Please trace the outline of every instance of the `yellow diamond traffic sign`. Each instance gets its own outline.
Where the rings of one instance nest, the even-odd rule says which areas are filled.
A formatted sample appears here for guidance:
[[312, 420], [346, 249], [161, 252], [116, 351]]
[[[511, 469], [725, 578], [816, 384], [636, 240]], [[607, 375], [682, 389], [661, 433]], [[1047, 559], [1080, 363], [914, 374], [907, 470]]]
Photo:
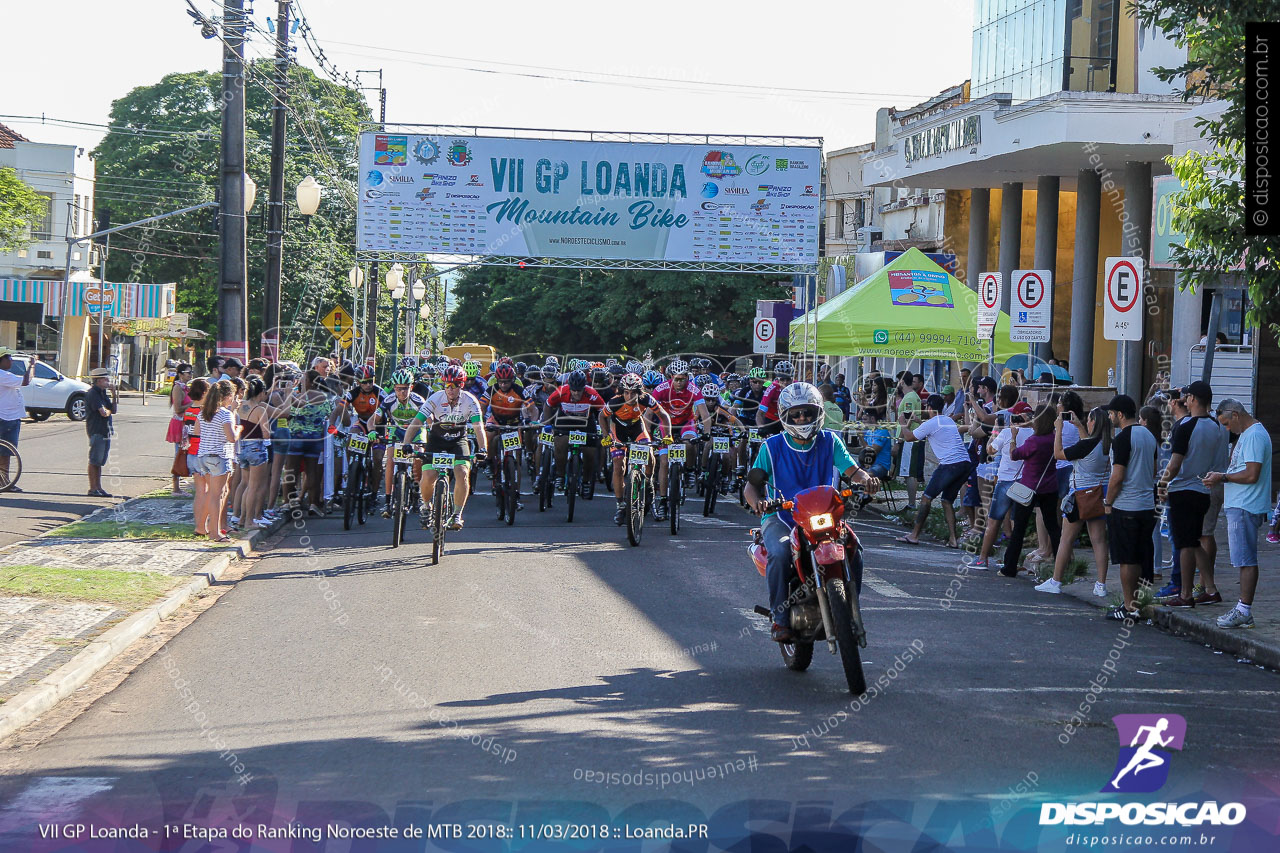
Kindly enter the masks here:
[[341, 341], [345, 337], [350, 338], [353, 321], [351, 317], [342, 307], [334, 307], [320, 323], [330, 331], [333, 336]]
[[353, 342], [353, 332], [349, 329], [337, 338], [337, 344], [342, 349], [347, 349], [351, 347]]

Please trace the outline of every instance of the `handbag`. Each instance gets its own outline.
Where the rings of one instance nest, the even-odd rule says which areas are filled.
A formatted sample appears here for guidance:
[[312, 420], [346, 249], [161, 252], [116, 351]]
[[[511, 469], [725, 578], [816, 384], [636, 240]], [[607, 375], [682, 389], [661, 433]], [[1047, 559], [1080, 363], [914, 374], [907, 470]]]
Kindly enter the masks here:
[[1102, 517], [1105, 513], [1103, 501], [1105, 488], [1103, 484], [1073, 492], [1076, 502], [1077, 512], [1079, 520], [1084, 521]]
[[1052, 458], [1044, 469], [1034, 489], [1020, 482], [1012, 483], [1006, 493], [1007, 497], [1014, 502], [1024, 507], [1030, 506], [1035, 499], [1038, 489], [1049, 469], [1053, 464]]
[[190, 476], [189, 467], [187, 461], [187, 455], [184, 451], [176, 455], [171, 470], [171, 474], [176, 477], [186, 477]]

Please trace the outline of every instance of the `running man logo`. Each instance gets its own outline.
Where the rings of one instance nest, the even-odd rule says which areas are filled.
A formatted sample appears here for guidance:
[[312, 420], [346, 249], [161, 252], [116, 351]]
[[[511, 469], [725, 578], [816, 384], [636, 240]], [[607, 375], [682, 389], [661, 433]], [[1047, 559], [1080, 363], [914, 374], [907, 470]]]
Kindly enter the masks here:
[[1101, 791], [1107, 792], [1147, 793], [1157, 791], [1166, 783], [1169, 774], [1171, 755], [1167, 750], [1182, 750], [1186, 732], [1186, 721], [1182, 716], [1174, 714], [1123, 714], [1112, 717], [1117, 729], [1120, 748], [1116, 766], [1110, 781]]
[[889, 334], [888, 330], [880, 329], [876, 329], [873, 333], [873, 342], [877, 345], [885, 345], [889, 343]]

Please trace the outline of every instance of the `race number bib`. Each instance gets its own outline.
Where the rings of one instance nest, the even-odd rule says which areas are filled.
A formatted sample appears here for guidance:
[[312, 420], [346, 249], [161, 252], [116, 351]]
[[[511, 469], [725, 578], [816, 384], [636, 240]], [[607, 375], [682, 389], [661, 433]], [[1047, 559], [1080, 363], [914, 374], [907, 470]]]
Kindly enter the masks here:
[[543, 446], [548, 447], [554, 447], [554, 440], [552, 435], [546, 432], [540, 432], [538, 438], [538, 443]]
[[644, 465], [648, 463], [650, 455], [650, 450], [648, 446], [639, 444], [630, 446], [629, 457], [629, 463], [635, 465]]
[[713, 453], [728, 453], [730, 450], [730, 441], [728, 437], [713, 437]]
[[368, 448], [368, 438], [363, 435], [352, 434], [348, 439], [348, 449], [354, 453], [364, 453]]
[[502, 447], [505, 452], [515, 451], [521, 447], [521, 442], [519, 433], [515, 432], [510, 432], [502, 434]]
[[396, 445], [394, 452], [394, 462], [400, 464], [406, 464], [412, 461], [413, 454], [411, 449], [402, 445]]
[[288, 421], [287, 417], [278, 417], [276, 423], [276, 429], [288, 429]]
[[586, 444], [587, 440], [587, 436], [585, 432], [579, 431], [571, 431], [569, 434], [569, 444], [576, 446], [581, 446]]
[[670, 462], [684, 463], [687, 457], [686, 446], [683, 444], [671, 444], [668, 449], [668, 457]]
[[454, 465], [455, 455], [448, 453], [434, 453], [432, 457], [432, 467], [442, 471], [446, 471]]
[[748, 428], [748, 437], [750, 441], [754, 442], [759, 440], [759, 432], [758, 428]]

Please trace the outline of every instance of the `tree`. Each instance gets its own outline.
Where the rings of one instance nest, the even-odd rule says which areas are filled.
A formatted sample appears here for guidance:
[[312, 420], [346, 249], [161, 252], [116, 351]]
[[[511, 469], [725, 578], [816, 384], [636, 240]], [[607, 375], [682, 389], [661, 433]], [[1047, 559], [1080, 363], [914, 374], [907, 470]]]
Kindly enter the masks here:
[[32, 226], [47, 213], [47, 201], [19, 178], [15, 170], [11, 168], [0, 168], [0, 252], [8, 252], [23, 248], [31, 243]]
[[1134, 0], [1135, 11], [1142, 25], [1157, 28], [1178, 45], [1187, 49], [1188, 60], [1180, 66], [1153, 68], [1159, 79], [1178, 86], [1184, 100], [1223, 99], [1227, 106], [1219, 117], [1198, 119], [1197, 126], [1205, 140], [1213, 144], [1209, 150], [1168, 158], [1172, 168], [1185, 190], [1173, 197], [1173, 227], [1187, 235], [1185, 245], [1172, 247], [1172, 261], [1181, 268], [1192, 286], [1209, 286], [1244, 259], [1251, 303], [1250, 322], [1273, 324], [1280, 320], [1280, 240], [1246, 234], [1244, 187], [1245, 155], [1246, 102], [1245, 22], [1280, 20], [1280, 2], [1197, 2], [1193, 0]]
[[464, 272], [455, 286], [456, 307], [449, 319], [448, 334], [452, 341], [471, 340], [492, 345], [505, 352], [641, 353], [652, 348], [655, 355], [699, 351], [737, 353], [749, 351], [756, 299], [784, 298], [776, 276], [679, 271], [524, 269], [509, 267], [473, 267]]
[[[292, 210], [285, 227], [281, 323], [306, 327], [303, 341], [293, 334], [293, 344], [329, 346], [327, 331], [317, 328], [318, 320], [335, 305], [351, 306], [354, 297], [346, 274], [353, 264], [355, 240], [356, 146], [359, 124], [371, 117], [360, 94], [320, 78], [306, 68], [291, 65], [285, 165], [286, 208]], [[221, 78], [216, 72], [169, 73], [159, 83], [136, 88], [112, 104], [111, 130], [95, 150], [98, 186], [95, 203], [99, 218], [107, 208], [115, 225], [214, 199], [218, 182]], [[218, 275], [218, 210], [212, 209], [113, 235], [107, 277], [119, 281], [177, 282], [177, 310], [190, 313], [192, 326], [210, 331], [216, 327]], [[247, 171], [260, 188], [248, 229], [248, 289], [251, 342], [260, 337], [266, 262], [265, 207], [268, 192], [273, 68], [263, 60], [246, 69], [246, 131]], [[327, 189], [319, 213], [308, 222], [295, 211], [292, 189], [310, 174]]]

